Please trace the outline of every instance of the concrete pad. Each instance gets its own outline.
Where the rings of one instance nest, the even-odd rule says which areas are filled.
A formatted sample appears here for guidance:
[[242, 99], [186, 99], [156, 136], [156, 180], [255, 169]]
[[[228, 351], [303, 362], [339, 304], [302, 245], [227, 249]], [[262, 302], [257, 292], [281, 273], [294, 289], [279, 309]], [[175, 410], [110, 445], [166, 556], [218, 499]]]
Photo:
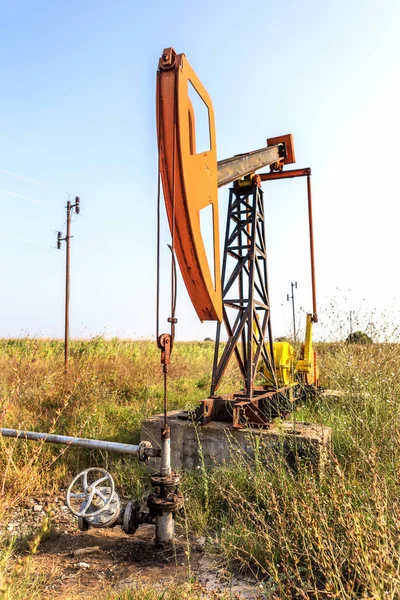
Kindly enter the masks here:
[[[168, 414], [168, 420], [171, 430], [171, 464], [173, 469], [178, 470], [184, 469], [191, 470], [201, 466], [204, 459], [205, 467], [209, 468], [234, 462], [240, 454], [253, 458], [255, 447], [262, 445], [263, 456], [266, 461], [273, 458], [278, 452], [284, 455], [290, 465], [294, 467], [299, 457], [313, 464], [318, 471], [323, 471], [331, 444], [332, 433], [331, 428], [317, 424], [294, 421], [286, 421], [271, 425], [269, 429], [248, 428], [244, 429], [233, 429], [231, 424], [220, 422], [213, 422], [200, 426], [190, 421], [179, 418], [181, 411], [173, 411]], [[156, 415], [144, 421], [141, 428], [141, 441], [148, 440], [156, 447], [160, 447], [160, 433], [163, 420], [163, 415]], [[149, 467], [159, 469], [159, 459], [151, 458], [148, 463]]]

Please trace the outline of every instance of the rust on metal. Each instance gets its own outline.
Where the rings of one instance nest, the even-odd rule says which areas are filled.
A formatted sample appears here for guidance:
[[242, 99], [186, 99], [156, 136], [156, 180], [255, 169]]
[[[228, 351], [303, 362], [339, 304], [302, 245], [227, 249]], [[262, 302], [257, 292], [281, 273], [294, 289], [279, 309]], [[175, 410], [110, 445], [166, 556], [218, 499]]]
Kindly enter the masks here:
[[239, 392], [226, 394], [216, 397], [203, 399], [198, 407], [194, 410], [180, 413], [179, 418], [194, 420], [203, 426], [212, 421], [232, 423], [233, 428], [241, 428], [245, 426], [260, 427], [268, 427], [273, 419], [279, 416], [283, 418], [293, 410], [293, 386], [287, 386], [276, 389], [266, 388], [262, 386], [254, 386], [252, 399], [248, 398], [245, 389]]
[[161, 364], [166, 365], [170, 365], [171, 347], [171, 335], [167, 333], [159, 335], [158, 343], [158, 347], [161, 351]]
[[263, 181], [267, 181], [279, 179], [293, 178], [298, 177], [304, 176], [311, 175], [311, 168], [305, 168], [303, 169], [294, 169], [278, 172], [263, 173], [259, 174], [260, 180]]
[[167, 377], [172, 347], [172, 337], [169, 333], [165, 333], [160, 335], [157, 341], [158, 348], [161, 350], [161, 363], [163, 366], [163, 379], [164, 397], [163, 401], [164, 413], [164, 428], [165, 436], [169, 428], [167, 424]]
[[[172, 48], [167, 48], [160, 59], [157, 77], [157, 127], [159, 154], [159, 165], [167, 214], [173, 241], [173, 245], [185, 284], [194, 307], [201, 321], [222, 319], [222, 305], [218, 213], [218, 200], [216, 142], [214, 114], [210, 97], [186, 59], [184, 54], [177, 55]], [[188, 92], [191, 84], [206, 106], [208, 114], [210, 148], [204, 152], [196, 153], [195, 116]], [[200, 225], [200, 211], [208, 206], [212, 206], [213, 238], [213, 264], [209, 264]]]
[[175, 513], [179, 511], [183, 507], [184, 503], [184, 498], [182, 492], [176, 491], [178, 492], [168, 492], [165, 496], [161, 496], [156, 493], [150, 493], [147, 499], [147, 505], [149, 509], [150, 516], [153, 520], [158, 514], [169, 513]]
[[292, 134], [288, 134], [280, 136], [267, 139], [267, 146], [273, 146], [279, 144], [283, 144], [285, 147], [285, 156], [279, 161], [283, 164], [291, 164], [296, 162], [294, 149], [293, 138]]
[[162, 440], [166, 439], [170, 439], [170, 429], [169, 425], [164, 425], [161, 429], [161, 438]]
[[234, 400], [232, 404], [232, 420], [233, 428], [243, 428], [250, 425], [252, 427], [268, 427], [274, 418], [278, 417], [285, 418], [293, 409], [293, 386], [287, 386], [271, 390], [266, 390], [260, 386], [255, 386], [253, 391], [254, 395], [252, 399], [247, 398], [244, 394], [235, 394]]

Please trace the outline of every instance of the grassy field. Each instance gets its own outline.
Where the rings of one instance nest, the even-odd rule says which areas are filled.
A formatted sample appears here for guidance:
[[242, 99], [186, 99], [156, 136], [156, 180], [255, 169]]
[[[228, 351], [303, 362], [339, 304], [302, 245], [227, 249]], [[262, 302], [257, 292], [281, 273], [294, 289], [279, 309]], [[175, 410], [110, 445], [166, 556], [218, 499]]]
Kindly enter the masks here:
[[[186, 523], [190, 531], [206, 537], [207, 551], [215, 554], [228, 570], [249, 572], [256, 576], [266, 598], [400, 598], [400, 509], [399, 498], [400, 434], [400, 346], [393, 344], [351, 345], [337, 343], [318, 346], [323, 387], [343, 391], [340, 396], [320, 397], [297, 412], [296, 418], [330, 425], [335, 433], [330, 465], [324, 478], [318, 478], [306, 464], [294, 476], [279, 457], [266, 468], [260, 448], [256, 448], [254, 462], [245, 462], [239, 457], [232, 467], [184, 474], [182, 484], [187, 504]], [[154, 343], [96, 339], [71, 342], [71, 364], [68, 376], [63, 375], [63, 343], [53, 340], [0, 340], [0, 421], [3, 427], [31, 429], [134, 443], [138, 442], [141, 420], [162, 410], [162, 377], [159, 353]], [[72, 475], [89, 465], [102, 465], [115, 475], [118, 488], [125, 495], [141, 496], [145, 492], [146, 476], [136, 460], [90, 451], [0, 439], [0, 522], [6, 526], [9, 509], [28, 495], [55, 490], [68, 484]], [[169, 408], [191, 408], [208, 395], [213, 349], [212, 343], [177, 343], [174, 348], [169, 381]], [[0, 543], [0, 598], [40, 598], [40, 581], [14, 561], [15, 550], [4, 535]], [[141, 597], [158, 598], [158, 593], [147, 590]], [[238, 374], [233, 369], [229, 377], [233, 386]], [[140, 597], [120, 594], [119, 600]]]

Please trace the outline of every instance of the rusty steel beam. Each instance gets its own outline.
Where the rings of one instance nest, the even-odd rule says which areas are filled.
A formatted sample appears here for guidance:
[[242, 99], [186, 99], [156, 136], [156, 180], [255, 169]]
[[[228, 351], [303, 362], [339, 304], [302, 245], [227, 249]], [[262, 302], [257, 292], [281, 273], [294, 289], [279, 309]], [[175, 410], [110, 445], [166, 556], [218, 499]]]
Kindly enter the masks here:
[[261, 181], [267, 181], [276, 180], [306, 176], [307, 178], [308, 217], [309, 223], [309, 236], [310, 254], [311, 272], [312, 292], [313, 314], [312, 319], [314, 323], [318, 322], [316, 290], [315, 264], [314, 251], [313, 221], [312, 204], [311, 179], [311, 168], [304, 168], [302, 169], [294, 169], [287, 171], [264, 173], [258, 175]]
[[307, 176], [307, 184], [308, 206], [309, 228], [310, 250], [311, 269], [312, 289], [313, 313], [313, 322], [318, 322], [317, 308], [316, 291], [315, 267], [314, 258], [314, 246], [313, 225], [312, 204], [311, 181], [311, 169], [310, 172]]
[[259, 174], [260, 180], [263, 181], [268, 181], [272, 180], [281, 179], [291, 178], [311, 175], [311, 168], [305, 168], [303, 169], [295, 169], [284, 171], [277, 172], [263, 173]]

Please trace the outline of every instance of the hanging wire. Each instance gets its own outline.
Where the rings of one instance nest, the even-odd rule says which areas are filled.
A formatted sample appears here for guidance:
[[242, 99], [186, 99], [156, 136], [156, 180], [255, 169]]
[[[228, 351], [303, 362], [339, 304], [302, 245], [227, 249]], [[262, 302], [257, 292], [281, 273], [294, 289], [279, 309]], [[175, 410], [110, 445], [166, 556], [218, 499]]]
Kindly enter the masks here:
[[[175, 252], [175, 190], [176, 136], [176, 108], [177, 90], [175, 86], [175, 92], [173, 130], [173, 148], [172, 171], [172, 202], [171, 245], [168, 246], [171, 252], [171, 273], [170, 277], [171, 287], [171, 316], [168, 318], [171, 328], [168, 353], [172, 350], [175, 334], [175, 325], [177, 321], [176, 317], [177, 283]], [[160, 333], [159, 329], [160, 325], [160, 288], [161, 250], [161, 156], [160, 147], [162, 130], [161, 132], [162, 97], [157, 93], [157, 124], [158, 146], [158, 171], [157, 194], [157, 247], [156, 252], [157, 256], [156, 279], [156, 335], [158, 347], [162, 350], [164, 349], [160, 340]], [[164, 378], [164, 425], [167, 426], [167, 381], [168, 365], [165, 361], [163, 370]], [[160, 90], [160, 70], [157, 73], [157, 89]]]
[[[175, 105], [173, 125], [173, 150], [172, 173], [172, 202], [171, 245], [168, 246], [171, 252], [171, 273], [170, 277], [171, 285], [171, 315], [168, 320], [171, 324], [171, 349], [174, 339], [176, 318], [177, 286], [175, 243], [175, 223], [176, 219], [175, 212], [175, 185], [176, 143], [176, 95], [177, 91], [175, 88]], [[156, 338], [158, 342], [160, 332], [160, 282], [161, 260], [161, 154], [160, 150], [161, 128], [162, 98], [157, 96], [158, 105], [157, 109], [158, 161], [157, 194], [157, 216], [156, 253], [157, 257], [156, 276]], [[158, 70], [157, 75], [157, 82], [159, 87], [159, 79], [160, 75]]]
[[172, 184], [172, 217], [171, 240], [171, 244], [170, 248], [171, 252], [171, 316], [170, 320], [171, 326], [171, 349], [174, 342], [176, 318], [175, 319], [176, 299], [176, 274], [175, 251], [175, 222], [176, 218], [175, 209], [175, 165], [176, 143], [176, 123], [177, 101], [177, 88], [175, 85], [174, 96], [174, 108], [173, 131], [173, 151], [172, 174], [173, 179]]
[[18, 194], [14, 192], [11, 192], [7, 190], [0, 188], [0, 193], [1, 193], [15, 197], [19, 198], [20, 199], [28, 201], [46, 206], [53, 206], [48, 203], [29, 197]]
[[29, 220], [17, 219], [16, 218], [4, 215], [0, 215], [0, 220], [2, 219], [11, 220], [20, 223], [29, 224], [30, 222]]
[[45, 183], [27, 177], [5, 169], [1, 168], [0, 167], [0, 172], [2, 172], [6, 174], [17, 178], [23, 180], [27, 181], [46, 188], [50, 189], [53, 187]]
[[168, 244], [168, 248], [170, 249], [171, 253], [171, 316], [169, 320], [171, 324], [171, 349], [174, 340], [175, 334], [175, 327], [176, 321], [175, 315], [176, 311], [177, 293], [177, 278], [176, 257], [173, 251], [173, 246]]
[[[157, 223], [156, 246], [156, 340], [159, 345], [159, 325], [160, 315], [159, 317], [160, 309], [160, 240], [161, 234], [160, 230], [161, 210], [161, 180], [160, 147], [161, 122], [160, 115], [161, 107], [157, 105], [157, 133], [158, 155], [157, 189]], [[159, 88], [159, 71], [157, 71], [157, 88]], [[157, 101], [162, 103], [162, 99], [157, 95]]]
[[59, 188], [57, 186], [53, 186], [43, 182], [16, 173], [2, 168], [0, 168], [0, 172], [1, 172], [7, 175], [17, 178], [21, 180], [27, 181], [34, 184], [39, 186], [44, 187], [50, 190], [55, 190], [64, 194], [68, 194], [68, 192], [63, 191]]
[[43, 243], [32, 240], [25, 239], [16, 237], [10, 236], [6, 234], [0, 233], [0, 237], [6, 239], [20, 243], [27, 243], [36, 245], [48, 248], [51, 248], [52, 246], [44, 244]]
[[[157, 129], [158, 151], [157, 195], [157, 216], [156, 259], [157, 262], [156, 267], [156, 338], [157, 346], [163, 351], [160, 339], [160, 279], [161, 247], [161, 154], [160, 150], [161, 128], [161, 117], [160, 119], [162, 98], [161, 99], [157, 93]], [[167, 426], [167, 366], [164, 362], [163, 369], [163, 408], [164, 426]], [[157, 89], [159, 89], [159, 80], [160, 76], [159, 71], [157, 71]]]
[[173, 248], [170, 244], [168, 246], [172, 254], [172, 275], [171, 282], [172, 280], [171, 291], [171, 314], [173, 318], [176, 312], [177, 290], [177, 278], [176, 257], [173, 252]]

